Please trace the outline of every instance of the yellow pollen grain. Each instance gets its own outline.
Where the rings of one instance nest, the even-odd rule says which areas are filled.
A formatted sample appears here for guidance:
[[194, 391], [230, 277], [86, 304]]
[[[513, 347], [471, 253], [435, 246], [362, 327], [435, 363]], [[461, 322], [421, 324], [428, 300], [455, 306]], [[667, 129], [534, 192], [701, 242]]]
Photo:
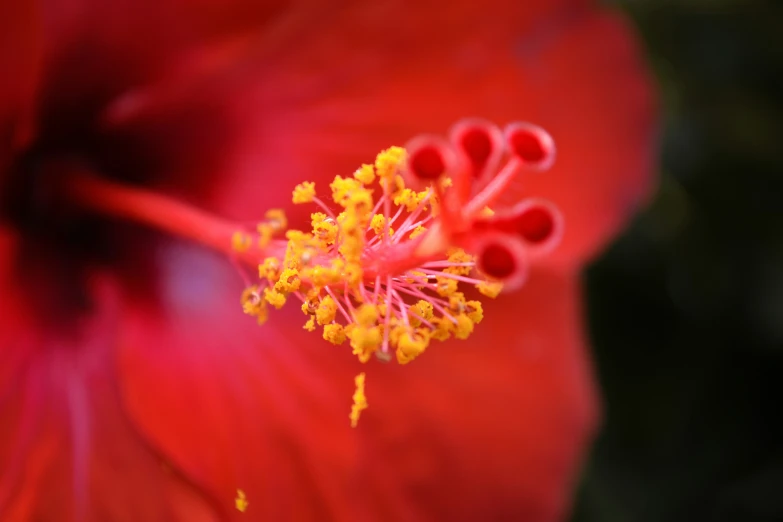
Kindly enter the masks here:
[[333, 344], [338, 345], [342, 344], [346, 339], [346, 333], [344, 328], [342, 325], [335, 323], [324, 325], [323, 332], [323, 338]]
[[[474, 263], [474, 257], [468, 254], [461, 248], [456, 248], [449, 251], [447, 260], [451, 263], [460, 264]], [[470, 274], [472, 267], [470, 266], [453, 266], [445, 269], [444, 272], [464, 276]]]
[[480, 283], [476, 285], [476, 289], [482, 294], [486, 296], [491, 298], [495, 298], [499, 295], [503, 288], [502, 283], [496, 282], [486, 281]]
[[444, 297], [448, 297], [457, 291], [458, 284], [456, 280], [449, 278], [441, 276], [436, 276], [436, 292], [440, 295]]
[[283, 294], [273, 289], [269, 288], [264, 288], [264, 297], [267, 302], [271, 305], [277, 309], [281, 309], [284, 305], [286, 301], [286, 296]]
[[259, 278], [264, 279], [274, 282], [280, 277], [280, 262], [277, 258], [271, 257], [267, 257], [259, 266]]
[[421, 225], [418, 225], [409, 235], [409, 239], [413, 239], [419, 236], [428, 230], [427, 229], [427, 228]]
[[324, 213], [319, 212], [311, 214], [311, 222], [313, 235], [322, 241], [328, 246], [334, 243], [336, 239], [338, 231], [337, 224]]
[[357, 308], [354, 314], [354, 319], [357, 325], [365, 327], [369, 327], [374, 325], [377, 323], [379, 315], [379, 311], [377, 306], [369, 304], [364, 304]]
[[455, 292], [449, 296], [449, 307], [453, 312], [458, 313], [464, 313], [466, 306], [466, 301], [463, 292]]
[[363, 371], [355, 377], [355, 391], [352, 398], [353, 402], [349, 416], [351, 423], [351, 427], [354, 429], [357, 425], [362, 411], [368, 407], [365, 391], [365, 385], [366, 375]]
[[483, 307], [481, 302], [475, 300], [471, 300], [466, 302], [465, 306], [467, 315], [475, 324], [479, 324], [483, 319]]
[[266, 248], [270, 243], [275, 231], [272, 226], [268, 223], [260, 223], [257, 225], [258, 241], [258, 246], [261, 248]]
[[440, 341], [445, 341], [450, 337], [455, 327], [454, 323], [446, 317], [433, 317], [430, 322], [434, 325], [435, 329], [430, 332], [431, 338]]
[[304, 329], [310, 332], [314, 331], [316, 329], [315, 322], [315, 318], [314, 316], [310, 316], [310, 317], [303, 327], [303, 329]]
[[375, 173], [373, 165], [363, 164], [360, 168], [355, 171], [354, 176], [355, 178], [365, 185], [371, 185], [375, 179]]
[[333, 322], [335, 318], [337, 310], [337, 305], [331, 296], [326, 296], [321, 301], [316, 310], [316, 319], [319, 325], [326, 325]]
[[391, 147], [377, 154], [375, 165], [376, 174], [383, 180], [390, 181], [397, 173], [399, 165], [405, 160], [407, 153], [403, 147]]
[[251, 248], [253, 241], [250, 235], [240, 231], [236, 231], [232, 236], [232, 249], [237, 252], [245, 252]]
[[309, 203], [313, 201], [315, 196], [315, 182], [303, 182], [295, 187], [293, 191], [292, 198], [292, 202], [295, 204], [300, 204]]
[[269, 209], [265, 214], [267, 221], [270, 226], [275, 232], [279, 232], [286, 229], [288, 224], [287, 218], [283, 210], [279, 209]]
[[236, 509], [241, 512], [244, 513], [247, 509], [249, 505], [245, 492], [241, 489], [237, 489], [236, 493], [235, 504]]
[[381, 346], [382, 340], [382, 335], [379, 327], [368, 327], [355, 325], [345, 333], [351, 342], [352, 353], [357, 356], [360, 362], [364, 363], [368, 362], [374, 352]]
[[[384, 215], [379, 214], [375, 214], [371, 221], [371, 227], [373, 231], [376, 235], [383, 235], [386, 225], [386, 219]], [[389, 228], [389, 236], [393, 235], [393, 229]]]
[[286, 268], [281, 274], [274, 286], [275, 290], [282, 293], [291, 293], [299, 290], [301, 283], [298, 270], [290, 268]]
[[241, 303], [244, 313], [248, 315], [256, 318], [259, 324], [264, 324], [268, 318], [268, 311], [266, 301], [260, 297], [258, 286], [252, 286], [245, 289], [241, 296]]
[[369, 194], [369, 190], [365, 189], [360, 181], [352, 178], [343, 178], [337, 175], [329, 186], [332, 191], [332, 198], [335, 203], [345, 208], [351, 205], [356, 205], [362, 202], [361, 200], [365, 198], [364, 194]]
[[398, 363], [403, 364], [407, 364], [425, 351], [429, 342], [429, 336], [426, 330], [417, 330], [415, 331], [407, 331], [401, 334], [397, 342], [397, 347], [396, 354]]
[[429, 321], [433, 316], [433, 306], [430, 302], [423, 300], [419, 300], [416, 304], [411, 307], [411, 310], [419, 317], [425, 320]]
[[467, 315], [463, 314], [456, 315], [457, 324], [455, 325], [454, 336], [458, 339], [464, 340], [468, 338], [473, 331], [474, 323]]
[[394, 204], [398, 206], [405, 206], [407, 211], [411, 212], [416, 209], [421, 202], [427, 195], [427, 191], [420, 192], [416, 192], [408, 188], [404, 188], [393, 199]]

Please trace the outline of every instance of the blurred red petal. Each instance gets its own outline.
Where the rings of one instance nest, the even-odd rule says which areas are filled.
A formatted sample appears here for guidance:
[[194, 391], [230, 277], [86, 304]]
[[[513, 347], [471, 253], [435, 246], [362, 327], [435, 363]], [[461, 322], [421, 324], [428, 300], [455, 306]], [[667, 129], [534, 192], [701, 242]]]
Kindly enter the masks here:
[[237, 142], [233, 164], [227, 165], [233, 181], [220, 187], [219, 208], [245, 218], [289, 199], [290, 186], [303, 179], [326, 180], [335, 174], [350, 172], [379, 150], [423, 132], [444, 133], [457, 119], [475, 115], [500, 123], [528, 120], [548, 130], [556, 142], [558, 158], [552, 171], [527, 176], [522, 184], [526, 195], [548, 198], [562, 209], [567, 224], [563, 244], [547, 262], [575, 267], [596, 252], [621, 226], [649, 190], [652, 171], [653, 103], [650, 83], [628, 27], [617, 16], [582, 7], [565, 7], [565, 2], [469, 4], [435, 17], [425, 7], [403, 9], [392, 1], [329, 11], [312, 27], [293, 26], [277, 35], [282, 53], [265, 61], [256, 100], [244, 100], [243, 110], [264, 115], [247, 119], [243, 142]]
[[31, 296], [11, 275], [17, 271], [11, 266], [19, 243], [12, 233], [0, 228], [0, 347], [0, 451], [0, 519], [4, 522], [26, 522], [31, 520], [69, 522], [137, 521], [154, 522], [214, 520], [214, 508], [210, 507], [199, 491], [181, 477], [135, 430], [123, 409], [118, 392], [114, 342], [121, 317], [116, 283], [96, 273], [89, 291], [96, 304], [94, 310], [69, 332], [43, 328], [35, 308], [37, 300], [46, 296]]
[[[250, 503], [246, 515], [262, 520], [458, 520], [503, 519], [555, 522], [567, 508], [570, 489], [584, 446], [596, 420], [596, 406], [581, 332], [577, 277], [537, 272], [520, 295], [490, 303], [472, 341], [433, 345], [416, 363], [403, 367], [392, 364], [359, 365], [347, 346], [335, 347], [302, 330], [303, 315], [292, 306], [261, 328], [233, 312], [237, 299], [230, 272], [208, 254], [172, 250], [165, 255], [172, 271], [184, 272], [168, 288], [165, 314], [139, 306], [131, 316], [121, 346], [122, 386], [129, 413], [149, 439], [231, 513], [236, 489], [244, 490]], [[355, 430], [348, 423], [354, 374], [366, 370], [369, 404]], [[210, 274], [207, 280], [192, 289], [195, 274]]]

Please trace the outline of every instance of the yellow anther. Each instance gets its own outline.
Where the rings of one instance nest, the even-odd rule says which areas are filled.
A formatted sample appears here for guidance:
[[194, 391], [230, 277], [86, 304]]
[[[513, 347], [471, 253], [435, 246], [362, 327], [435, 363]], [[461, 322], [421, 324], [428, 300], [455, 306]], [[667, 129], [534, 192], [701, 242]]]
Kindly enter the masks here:
[[361, 258], [361, 256], [364, 246], [364, 242], [363, 237], [353, 234], [351, 235], [343, 235], [340, 241], [340, 246], [338, 247], [338, 251], [345, 259], [349, 263], [358, 263]]
[[354, 176], [355, 178], [365, 185], [370, 185], [375, 179], [375, 174], [373, 166], [367, 164], [363, 164], [360, 168], [355, 171]]
[[317, 266], [303, 270], [302, 274], [312, 283], [314, 287], [321, 288], [331, 284], [336, 284], [342, 281], [341, 269], [339, 268], [317, 265]]
[[274, 228], [268, 223], [259, 223], [257, 226], [258, 240], [258, 244], [260, 248], [266, 248], [270, 243], [273, 236], [275, 232]]
[[321, 301], [316, 310], [316, 319], [319, 325], [326, 325], [334, 321], [337, 311], [337, 305], [331, 296], [326, 296]]
[[288, 240], [284, 262], [285, 267], [299, 270], [305, 265], [309, 264], [316, 253], [316, 245], [312, 235], [296, 230], [290, 230], [285, 233]]
[[433, 316], [433, 306], [430, 302], [423, 300], [419, 300], [416, 304], [411, 307], [411, 311], [415, 314], [422, 319], [429, 321]]
[[481, 211], [480, 210], [479, 216], [484, 217], [491, 217], [495, 215], [495, 212], [491, 209], [490, 208], [485, 206]]
[[277, 309], [281, 309], [284, 305], [286, 301], [286, 296], [283, 294], [271, 288], [264, 288], [264, 297], [267, 302], [271, 305]]
[[[345, 208], [351, 205], [365, 204], [364, 195], [370, 195], [369, 191], [363, 187], [362, 183], [356, 179], [352, 178], [343, 178], [340, 176], [336, 176], [332, 183], [329, 185], [332, 192], [333, 201], [337, 204]], [[369, 204], [371, 205], [371, 195]]]
[[418, 225], [409, 235], [409, 239], [413, 239], [419, 236], [428, 230], [427, 229], [427, 228], [421, 225]]
[[466, 302], [463, 292], [455, 292], [449, 296], [449, 306], [450, 310], [457, 314], [465, 312], [466, 308]]
[[252, 246], [253, 242], [252, 237], [246, 233], [240, 231], [236, 231], [232, 236], [232, 249], [237, 252], [245, 252]]
[[[448, 256], [449, 263], [462, 264], [474, 263], [474, 257], [468, 254], [462, 248], [456, 248], [449, 251]], [[464, 276], [469, 274], [472, 268], [471, 266], [453, 266], [445, 269], [444, 272]]]
[[272, 282], [277, 281], [280, 276], [280, 262], [277, 258], [271, 257], [267, 257], [259, 266], [259, 277], [262, 279], [266, 279]]
[[301, 282], [298, 270], [290, 268], [286, 268], [280, 275], [279, 279], [274, 286], [275, 290], [282, 293], [290, 293], [298, 291], [301, 285]]
[[456, 280], [442, 276], [436, 276], [436, 292], [440, 295], [444, 297], [448, 297], [457, 291], [458, 285]]
[[295, 204], [299, 204], [308, 203], [312, 202], [315, 196], [315, 182], [303, 182], [295, 187], [293, 193], [292, 202]]
[[270, 226], [275, 232], [279, 232], [286, 229], [288, 224], [287, 218], [283, 210], [279, 209], [269, 209], [265, 214], [267, 222]]
[[351, 427], [355, 428], [357, 426], [361, 412], [368, 407], [365, 391], [365, 382], [366, 376], [363, 372], [355, 377], [355, 391], [352, 398], [353, 399], [353, 403], [349, 417], [351, 421]]
[[351, 341], [352, 353], [357, 356], [362, 363], [368, 362], [373, 353], [379, 348], [382, 342], [382, 336], [380, 328], [376, 326], [374, 327], [355, 326], [346, 332], [347, 336]]
[[414, 331], [406, 331], [398, 338], [396, 354], [399, 364], [406, 364], [414, 359], [419, 355], [424, 352], [428, 345], [429, 341], [429, 336], [426, 330], [418, 330]]
[[410, 330], [410, 327], [403, 324], [396, 318], [392, 318], [390, 322], [389, 340], [391, 345], [396, 347], [402, 334]]
[[[384, 231], [386, 227], [386, 219], [384, 215], [379, 214], [375, 214], [372, 219], [370, 225], [372, 229], [376, 235], [383, 235]], [[389, 236], [393, 235], [393, 229], [389, 228]]]
[[302, 312], [306, 315], [314, 315], [320, 303], [319, 295], [310, 291], [303, 301], [301, 308]]
[[236, 494], [235, 502], [235, 506], [237, 510], [243, 513], [246, 511], [249, 504], [245, 493], [242, 489], [237, 489]]
[[318, 212], [311, 215], [311, 220], [313, 235], [317, 238], [323, 241], [326, 245], [330, 245], [334, 243], [337, 237], [338, 227], [334, 220], [328, 217], [323, 213]]
[[430, 335], [432, 339], [435, 339], [439, 341], [445, 341], [450, 337], [455, 327], [454, 323], [446, 317], [433, 317], [430, 322], [434, 325], [435, 329], [431, 331]]
[[256, 317], [259, 324], [263, 324], [268, 319], [268, 311], [265, 300], [261, 297], [258, 287], [254, 285], [245, 289], [241, 296], [241, 304], [244, 313], [251, 316]]
[[310, 317], [303, 327], [306, 330], [311, 332], [315, 330], [316, 329], [314, 316], [310, 316]]
[[361, 264], [353, 262], [346, 265], [343, 272], [343, 278], [351, 287], [355, 287], [361, 283], [363, 275], [363, 270]]
[[403, 177], [399, 175], [395, 175], [391, 180], [382, 180], [381, 185], [383, 189], [385, 194], [392, 199], [399, 197], [402, 191], [406, 188], [405, 183]]
[[337, 215], [337, 222], [339, 226], [340, 234], [344, 239], [347, 236], [355, 236], [358, 238], [362, 238], [361, 234], [359, 218], [354, 208], [350, 211], [344, 211]]
[[462, 340], [467, 339], [472, 332], [474, 327], [474, 323], [466, 314], [460, 314], [455, 317], [457, 324], [455, 325], [454, 334], [455, 337]]
[[375, 163], [376, 174], [383, 180], [387, 181], [392, 180], [397, 173], [399, 165], [405, 160], [407, 154], [404, 148], [398, 147], [391, 147], [379, 153], [376, 158]]
[[482, 294], [486, 296], [491, 298], [495, 298], [499, 295], [503, 288], [503, 283], [486, 281], [487, 282], [482, 282], [476, 285], [476, 289]]
[[411, 212], [416, 209], [421, 202], [426, 196], [428, 192], [416, 192], [408, 188], [404, 188], [395, 195], [393, 202], [398, 206], [405, 206], [408, 211]]
[[474, 300], [465, 302], [465, 306], [467, 315], [475, 324], [479, 324], [483, 319], [483, 308], [481, 302]]
[[344, 328], [342, 325], [335, 323], [325, 325], [323, 331], [323, 338], [333, 344], [338, 345], [342, 344], [346, 339], [346, 333]]
[[374, 325], [377, 323], [379, 316], [379, 311], [377, 306], [369, 304], [364, 304], [358, 307], [354, 313], [354, 319], [357, 325], [365, 327], [369, 327]]

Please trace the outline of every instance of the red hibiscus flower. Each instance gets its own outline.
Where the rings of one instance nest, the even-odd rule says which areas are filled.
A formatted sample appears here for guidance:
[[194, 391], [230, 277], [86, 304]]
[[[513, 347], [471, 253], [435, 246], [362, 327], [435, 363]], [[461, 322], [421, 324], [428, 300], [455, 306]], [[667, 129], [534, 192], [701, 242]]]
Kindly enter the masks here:
[[[652, 110], [649, 89], [628, 30], [618, 18], [582, 1], [452, 3], [318, 2], [101, 2], [65, 1], [3, 3], [0, 55], [0, 296], [0, 519], [5, 521], [398, 520], [563, 520], [578, 464], [596, 424], [597, 408], [583, 336], [578, 270], [620, 226], [648, 188]], [[485, 305], [484, 320], [470, 339], [437, 345], [410, 365], [359, 363], [351, 353], [301, 329], [302, 311], [285, 307], [261, 327], [240, 312], [242, 282], [227, 257], [207, 249], [197, 221], [182, 237], [92, 211], [74, 196], [75, 173], [84, 172], [122, 186], [140, 188], [238, 222], [257, 219], [269, 208], [284, 207], [294, 224], [303, 222], [307, 212], [290, 204], [292, 186], [308, 179], [320, 183], [353, 171], [379, 151], [422, 132], [441, 132], [466, 115], [502, 122], [525, 119], [548, 129], [558, 146], [558, 161], [548, 173], [526, 180], [525, 192], [550, 199], [561, 208], [567, 228], [560, 247], [532, 269], [525, 287]], [[366, 370], [369, 407], [355, 430], [348, 423], [353, 378]]]

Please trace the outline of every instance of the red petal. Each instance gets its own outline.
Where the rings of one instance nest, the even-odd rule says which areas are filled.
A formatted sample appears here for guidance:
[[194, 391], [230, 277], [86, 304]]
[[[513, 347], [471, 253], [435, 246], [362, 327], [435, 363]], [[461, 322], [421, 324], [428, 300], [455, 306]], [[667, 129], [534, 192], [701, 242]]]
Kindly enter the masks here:
[[112, 280], [96, 276], [89, 293], [96, 303], [95, 311], [69, 332], [56, 331], [43, 327], [34, 309], [36, 302], [10, 275], [18, 272], [10, 266], [16, 253], [17, 240], [5, 230], [0, 229], [0, 348], [0, 488], [0, 519], [4, 522], [102, 522], [108, 520], [120, 522], [144, 521], [155, 522], [212, 520], [214, 512], [198, 491], [180, 477], [133, 428], [123, 410], [118, 395], [114, 343], [120, 318], [116, 284]]
[[[454, 122], [466, 116], [477, 116], [501, 123], [518, 120], [534, 122], [554, 137], [559, 156], [552, 170], [524, 178], [525, 195], [546, 198], [562, 208], [566, 222], [565, 238], [549, 262], [564, 265], [579, 265], [615, 234], [651, 187], [653, 108], [650, 82], [627, 26], [615, 16], [583, 8], [570, 9], [547, 2], [488, 5], [467, 3], [431, 19], [411, 8], [398, 12], [396, 2], [368, 3], [350, 10], [326, 11], [312, 27], [295, 26], [278, 34], [281, 57], [267, 61], [255, 101], [243, 100], [242, 111], [263, 114], [263, 118], [247, 119], [244, 140], [238, 143], [233, 165], [227, 165], [234, 181], [221, 187], [219, 207], [245, 219], [258, 214], [258, 208], [278, 206], [289, 199], [291, 186], [305, 179], [325, 181], [338, 173], [349, 173], [380, 150], [424, 132], [444, 133]], [[420, 40], [401, 35], [428, 34]], [[394, 19], [394, 30], [387, 30], [389, 20]], [[305, 210], [296, 208], [302, 222]]]
[[[236, 489], [244, 490], [250, 503], [246, 515], [262, 520], [453, 520], [508, 519], [534, 521], [557, 521], [567, 507], [574, 472], [595, 422], [595, 406], [579, 319], [577, 278], [536, 272], [521, 295], [490, 303], [472, 341], [433, 345], [412, 365], [359, 364], [346, 346], [335, 347], [302, 330], [304, 317], [294, 306], [276, 314], [261, 328], [237, 313], [239, 287], [217, 259], [171, 250], [167, 255], [172, 272], [181, 272], [169, 282], [166, 312], [137, 308], [122, 343], [123, 388], [130, 414], [151, 440], [193, 479], [207, 487], [230, 514]], [[369, 406], [355, 430], [349, 427], [348, 415], [354, 375], [366, 370]]]

